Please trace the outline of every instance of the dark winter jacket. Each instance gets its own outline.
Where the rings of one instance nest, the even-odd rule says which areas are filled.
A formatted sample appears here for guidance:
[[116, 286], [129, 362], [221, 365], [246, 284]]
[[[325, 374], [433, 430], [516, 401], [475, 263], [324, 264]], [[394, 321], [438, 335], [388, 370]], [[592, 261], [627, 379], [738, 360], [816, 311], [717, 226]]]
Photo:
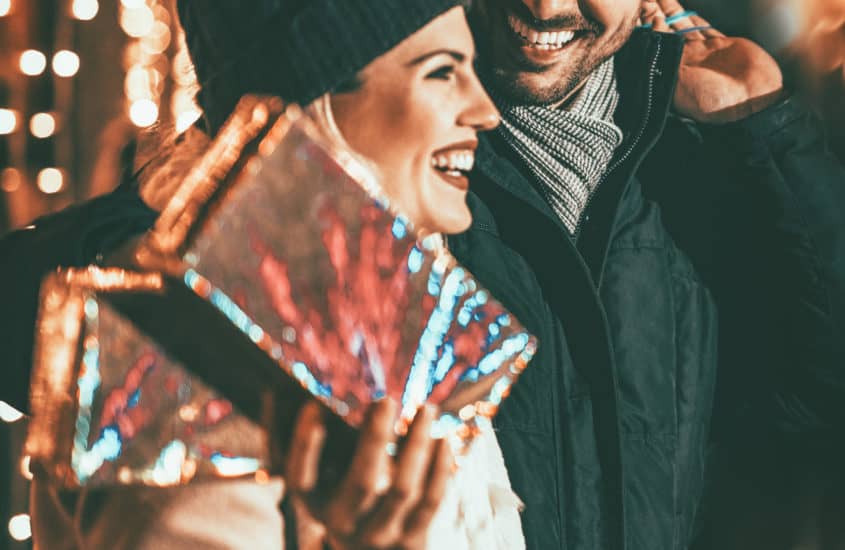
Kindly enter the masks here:
[[[587, 209], [574, 242], [536, 190], [525, 169], [493, 135], [483, 139], [469, 203], [476, 218], [470, 231], [449, 241], [455, 253], [541, 340], [539, 352], [496, 420], [498, 433], [514, 487], [527, 505], [522, 521], [530, 549], [676, 549], [688, 546], [703, 484], [717, 357], [746, 374], [745, 358], [751, 357], [757, 373], [724, 379], [746, 384], [719, 401], [728, 412], [757, 410], [768, 425], [795, 430], [820, 429], [839, 418], [842, 355], [836, 335], [842, 327], [845, 242], [843, 170], [827, 155], [811, 115], [789, 100], [746, 121], [715, 129], [699, 127], [669, 115], [682, 45], [678, 37], [639, 31], [618, 58], [622, 96], [619, 121], [628, 136], [610, 172]], [[2, 399], [25, 410], [39, 277], [57, 265], [80, 266], [94, 262], [153, 223], [156, 214], [145, 207], [129, 183], [112, 194], [38, 222], [32, 228], [0, 239]], [[759, 355], [784, 366], [777, 377], [756, 359]], [[807, 362], [783, 361], [786, 349]], [[777, 346], [778, 354], [754, 348], [763, 344]], [[724, 312], [718, 328], [714, 300]]]
[[[842, 417], [845, 376], [842, 330], [845, 287], [845, 171], [827, 153], [814, 118], [791, 99], [739, 123], [714, 128], [699, 126], [669, 113], [683, 46], [680, 37], [638, 31], [617, 59], [622, 100], [617, 117], [627, 137], [586, 211], [574, 241], [539, 194], [526, 167], [495, 134], [486, 138], [478, 156], [470, 201], [475, 220], [470, 232], [449, 240], [455, 254], [540, 337], [539, 354], [495, 421], [514, 488], [526, 502], [523, 524], [530, 548], [666, 550], [689, 547], [704, 486], [706, 456], [711, 443], [785, 431], [823, 434]], [[708, 435], [719, 363], [725, 384], [716, 396], [720, 426], [712, 441]]]

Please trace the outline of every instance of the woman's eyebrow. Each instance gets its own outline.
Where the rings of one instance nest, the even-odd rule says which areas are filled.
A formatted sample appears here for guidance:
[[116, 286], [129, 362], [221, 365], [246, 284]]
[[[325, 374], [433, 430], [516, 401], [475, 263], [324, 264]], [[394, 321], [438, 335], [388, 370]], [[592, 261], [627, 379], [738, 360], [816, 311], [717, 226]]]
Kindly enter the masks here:
[[458, 62], [461, 63], [466, 60], [466, 55], [456, 50], [443, 49], [439, 49], [427, 53], [412, 60], [406, 66], [415, 66], [433, 57], [440, 55], [447, 55], [453, 58]]

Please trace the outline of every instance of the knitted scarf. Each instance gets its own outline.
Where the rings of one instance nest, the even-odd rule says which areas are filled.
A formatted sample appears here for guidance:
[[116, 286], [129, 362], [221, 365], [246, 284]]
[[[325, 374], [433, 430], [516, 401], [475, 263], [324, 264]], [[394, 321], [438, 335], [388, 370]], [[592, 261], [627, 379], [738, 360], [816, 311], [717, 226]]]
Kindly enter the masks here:
[[614, 153], [623, 140], [623, 134], [613, 119], [620, 98], [614, 68], [614, 61], [611, 57], [592, 74], [569, 109], [554, 109], [541, 105], [513, 105], [496, 98], [503, 116], [499, 131], [506, 141], [525, 162], [540, 184], [544, 195], [554, 211], [572, 234], [576, 233], [582, 213], [607, 170]]

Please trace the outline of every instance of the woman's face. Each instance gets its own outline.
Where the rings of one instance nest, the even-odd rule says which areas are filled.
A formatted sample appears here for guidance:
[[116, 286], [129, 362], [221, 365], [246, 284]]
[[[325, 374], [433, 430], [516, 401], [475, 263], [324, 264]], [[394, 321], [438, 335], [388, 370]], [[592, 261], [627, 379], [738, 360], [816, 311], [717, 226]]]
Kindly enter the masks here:
[[383, 179], [382, 186], [390, 199], [417, 227], [429, 232], [456, 233], [466, 230], [471, 222], [471, 215], [466, 204], [466, 195], [469, 186], [468, 173], [473, 168], [478, 132], [493, 129], [499, 122], [498, 112], [483, 89], [473, 69], [474, 43], [462, 8], [458, 7], [445, 13], [365, 68], [359, 76], [361, 84], [355, 91], [333, 94], [331, 100], [334, 116], [341, 133], [352, 148], [375, 163]]

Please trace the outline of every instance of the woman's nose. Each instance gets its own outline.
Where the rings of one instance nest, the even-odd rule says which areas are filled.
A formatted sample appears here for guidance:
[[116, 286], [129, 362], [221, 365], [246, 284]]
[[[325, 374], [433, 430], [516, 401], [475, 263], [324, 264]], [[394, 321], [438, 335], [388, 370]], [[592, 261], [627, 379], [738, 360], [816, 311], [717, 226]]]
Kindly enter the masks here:
[[500, 122], [500, 115], [498, 110], [490, 97], [476, 78], [473, 83], [470, 90], [471, 98], [467, 108], [461, 114], [458, 121], [459, 125], [471, 127], [478, 131], [487, 131], [496, 128]]

